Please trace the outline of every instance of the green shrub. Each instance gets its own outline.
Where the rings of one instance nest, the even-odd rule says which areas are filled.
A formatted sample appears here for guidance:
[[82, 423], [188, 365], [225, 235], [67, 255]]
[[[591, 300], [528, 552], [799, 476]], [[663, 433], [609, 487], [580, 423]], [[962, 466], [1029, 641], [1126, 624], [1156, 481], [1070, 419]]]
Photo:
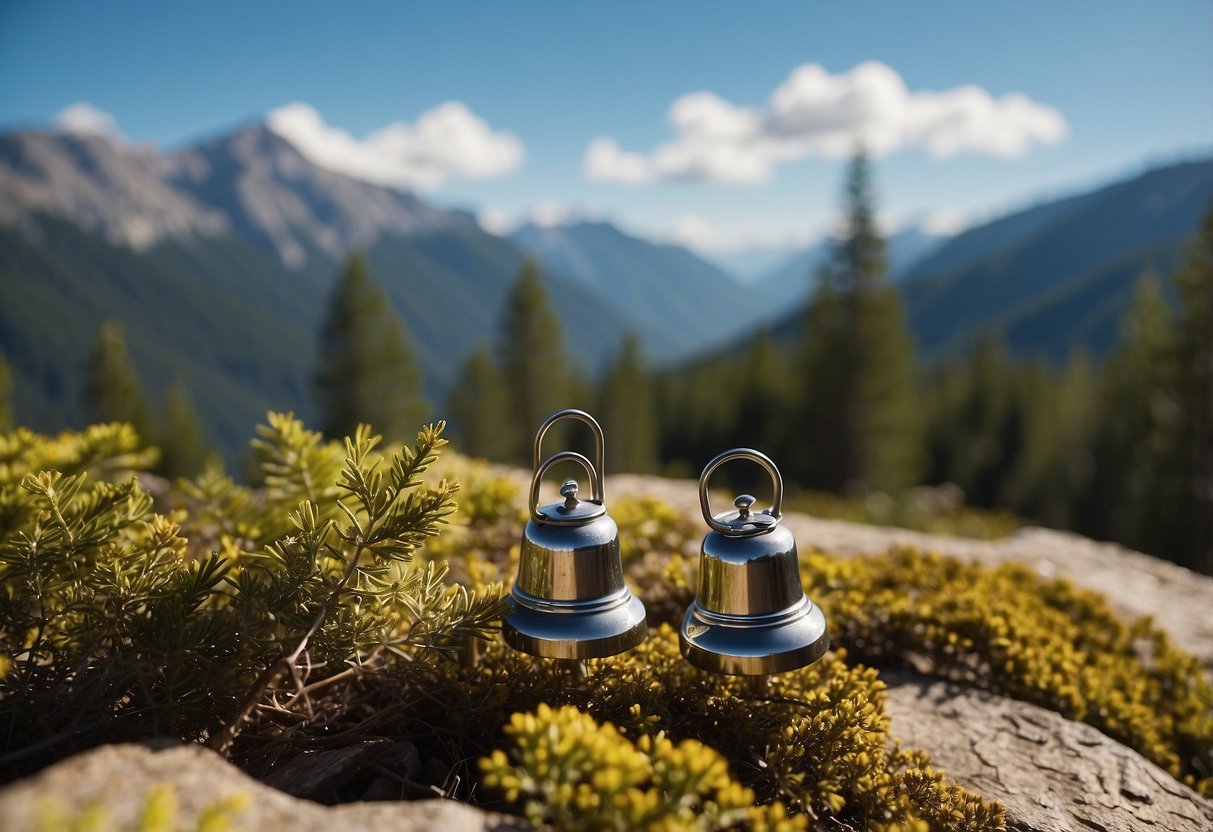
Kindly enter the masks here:
[[184, 488], [179, 509], [157, 514], [151, 497], [131, 472], [150, 462], [129, 426], [103, 425], [49, 439], [21, 429], [0, 440], [0, 648], [7, 669], [0, 681], [0, 718], [7, 727], [0, 759], [13, 774], [98, 742], [166, 734], [226, 749], [248, 720], [322, 720], [333, 715], [313, 711], [308, 687], [357, 666], [377, 666], [408, 675], [458, 648], [466, 637], [486, 635], [504, 611], [500, 586], [478, 594], [446, 582], [443, 562], [409, 563], [415, 550], [436, 534], [454, 509], [455, 483], [423, 484], [421, 477], [444, 444], [441, 425], [421, 430], [416, 444], [386, 457], [366, 427], [346, 441], [344, 454], [288, 415], [271, 414], [257, 445], [264, 485], [253, 493], [212, 472]]

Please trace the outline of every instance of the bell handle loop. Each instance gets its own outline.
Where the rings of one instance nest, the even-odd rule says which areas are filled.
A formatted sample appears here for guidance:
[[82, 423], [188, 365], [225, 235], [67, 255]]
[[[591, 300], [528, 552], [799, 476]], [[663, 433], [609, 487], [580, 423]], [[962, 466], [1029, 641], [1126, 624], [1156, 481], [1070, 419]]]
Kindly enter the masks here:
[[747, 448], [739, 448], [720, 453], [705, 466], [699, 481], [699, 494], [702, 513], [705, 520], [711, 528], [726, 535], [736, 536], [736, 530], [727, 525], [716, 520], [711, 509], [707, 488], [710, 477], [722, 465], [730, 461], [742, 459], [754, 462], [763, 468], [770, 476], [774, 490], [772, 507], [766, 512], [777, 521], [782, 518], [783, 482], [780, 473], [772, 460], [760, 451]]
[[573, 461], [579, 464], [589, 476], [593, 486], [592, 501], [601, 504], [602, 500], [602, 493], [600, 480], [594, 476], [595, 472], [590, 460], [581, 454], [573, 451], [561, 451], [553, 455], [538, 465], [532, 479], [529, 507], [530, 515], [534, 518], [542, 517], [538, 510], [540, 488], [543, 475], [555, 464], [565, 461]]
[[546, 434], [555, 423], [564, 419], [576, 419], [586, 424], [594, 435], [595, 443], [595, 467], [588, 470], [594, 491], [596, 500], [604, 500], [605, 439], [601, 426], [589, 413], [579, 409], [570, 408], [559, 411], [548, 417], [540, 426], [535, 436], [533, 460], [533, 467], [537, 472], [541, 464], [541, 449], [543, 440]]

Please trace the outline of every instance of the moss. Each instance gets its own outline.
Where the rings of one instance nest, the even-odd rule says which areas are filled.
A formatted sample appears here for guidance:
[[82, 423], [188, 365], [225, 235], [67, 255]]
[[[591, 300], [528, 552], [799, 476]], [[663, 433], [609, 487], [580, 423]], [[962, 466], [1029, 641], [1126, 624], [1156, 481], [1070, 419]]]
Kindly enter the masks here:
[[[676, 742], [693, 740], [728, 761], [730, 774], [765, 806], [777, 804], [776, 817], [785, 811], [834, 828], [911, 829], [995, 830], [1003, 828], [1003, 808], [946, 781], [922, 753], [900, 749], [891, 735], [882, 685], [873, 669], [848, 663], [845, 651], [833, 652], [816, 665], [772, 678], [769, 690], [758, 697], [744, 692], [740, 680], [699, 671], [681, 659], [675, 630], [663, 623], [642, 646], [624, 655], [587, 662], [584, 679], [560, 663], [533, 659], [494, 645], [484, 657], [479, 673], [460, 670], [447, 679], [445, 695], [461, 694], [479, 703], [478, 717], [537, 709], [542, 704], [572, 706], [610, 724], [640, 748], [660, 737]], [[529, 816], [557, 820], [564, 808], [547, 769], [531, 765], [537, 759], [550, 760], [555, 749], [523, 753], [516, 746], [511, 756], [500, 749], [487, 757], [486, 770], [497, 773], [487, 781]], [[556, 781], [592, 778], [593, 763], [563, 762]], [[539, 718], [531, 737], [560, 735], [560, 720]], [[626, 815], [613, 814], [598, 828], [631, 828]], [[504, 739], [493, 730], [485, 730], [480, 742], [496, 746]], [[513, 779], [502, 779], [504, 760], [511, 759]], [[459, 723], [459, 733], [474, 734], [477, 727]], [[532, 788], [519, 790], [523, 780]], [[505, 732], [512, 739], [517, 728]]]
[[848, 498], [824, 492], [804, 491], [789, 496], [784, 503], [784, 510], [804, 512], [819, 517], [875, 525], [900, 527], [933, 534], [979, 539], [998, 539], [1012, 534], [1021, 524], [1014, 516], [1004, 511], [981, 509], [963, 505], [960, 490], [947, 486], [922, 486], [892, 495], [876, 492], [863, 499]]
[[1017, 563], [986, 567], [911, 548], [899, 548], [872, 558], [838, 559], [821, 552], [801, 553], [801, 569], [806, 584], [826, 612], [835, 643], [847, 645], [856, 656], [878, 663], [913, 663], [931, 673], [1028, 701], [1090, 724], [1131, 747], [1205, 795], [1213, 794], [1213, 686], [1196, 658], [1181, 651], [1148, 618], [1125, 623], [1102, 597], [1064, 580], [1047, 580]]

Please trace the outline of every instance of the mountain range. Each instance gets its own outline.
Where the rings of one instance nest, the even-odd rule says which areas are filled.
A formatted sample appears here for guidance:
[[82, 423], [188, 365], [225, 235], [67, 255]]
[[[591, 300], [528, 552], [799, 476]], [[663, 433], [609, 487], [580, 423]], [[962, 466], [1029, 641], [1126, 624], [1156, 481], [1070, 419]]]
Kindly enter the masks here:
[[[24, 421], [50, 431], [83, 421], [83, 380], [89, 344], [100, 322], [122, 319], [136, 364], [151, 390], [163, 391], [177, 375], [185, 379], [215, 440], [228, 451], [238, 448], [267, 407], [291, 408], [311, 418], [310, 376], [325, 297], [347, 251], [359, 248], [405, 320], [432, 402], [442, 403], [464, 358], [482, 340], [495, 340], [500, 307], [527, 254], [513, 242], [483, 231], [468, 213], [435, 207], [413, 195], [363, 182], [312, 165], [289, 143], [261, 125], [251, 126], [169, 155], [96, 136], [21, 132], [0, 135], [0, 346], [13, 370], [16, 408]], [[638, 329], [652, 356], [668, 359], [699, 344], [667, 326], [643, 327], [613, 306], [608, 291], [550, 270], [543, 275], [576, 362], [593, 371], [612, 355], [627, 329]], [[723, 277], [704, 264], [702, 274], [716, 293]], [[684, 289], [687, 297], [701, 296], [692, 275]], [[700, 326], [699, 338], [713, 337]]]
[[[82, 393], [88, 349], [100, 322], [122, 319], [136, 365], [151, 391], [164, 391], [177, 376], [186, 382], [216, 445], [235, 454], [267, 408], [292, 409], [311, 420], [310, 380], [326, 296], [347, 252], [359, 248], [405, 320], [432, 404], [442, 404], [462, 361], [479, 342], [495, 340], [502, 303], [525, 257], [537, 258], [575, 361], [592, 372], [604, 365], [628, 329], [638, 332], [651, 360], [669, 365], [739, 339], [762, 326], [790, 338], [829, 240], [818, 241], [768, 273], [744, 283], [685, 248], [642, 240], [602, 221], [519, 228], [506, 238], [488, 233], [467, 212], [438, 207], [411, 193], [374, 185], [320, 168], [264, 125], [254, 124], [171, 153], [90, 136], [22, 131], [0, 135], [0, 346], [13, 372], [15, 406], [22, 421], [45, 431], [78, 424], [84, 420]], [[927, 357], [962, 349], [979, 331], [1000, 330], [1016, 351], [1060, 359], [1079, 346], [1099, 355], [1111, 345], [1137, 275], [1148, 265], [1169, 271], [1213, 193], [1213, 161], [1171, 165], [1083, 194], [1034, 206], [944, 240], [911, 227], [890, 238], [890, 269], [906, 295], [912, 326]]]
[[[1137, 281], [1149, 270], [1165, 275], [1175, 271], [1181, 260], [1184, 247], [1196, 232], [1204, 212], [1213, 208], [1213, 159], [1162, 166], [1097, 189], [1035, 205], [979, 225], [934, 245], [893, 276], [901, 289], [920, 358], [930, 360], [964, 352], [979, 336], [999, 335], [1012, 354], [1060, 365], [1079, 349], [1097, 360], [1114, 348]], [[777, 342], [788, 343], [799, 335], [804, 314], [798, 308], [768, 330]]]

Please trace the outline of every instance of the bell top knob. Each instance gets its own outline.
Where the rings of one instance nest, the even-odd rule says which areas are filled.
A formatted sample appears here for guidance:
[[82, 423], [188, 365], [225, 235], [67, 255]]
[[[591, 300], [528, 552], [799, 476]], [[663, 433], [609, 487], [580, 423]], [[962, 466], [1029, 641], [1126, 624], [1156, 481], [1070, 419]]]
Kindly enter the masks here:
[[750, 517], [750, 509], [756, 501], [755, 497], [749, 494], [742, 494], [734, 499], [734, 505], [738, 510], [739, 518], [746, 519]]
[[577, 496], [580, 487], [575, 479], [566, 479], [562, 485], [560, 492], [561, 496], [565, 497], [564, 508], [570, 510], [576, 508], [579, 503]]

